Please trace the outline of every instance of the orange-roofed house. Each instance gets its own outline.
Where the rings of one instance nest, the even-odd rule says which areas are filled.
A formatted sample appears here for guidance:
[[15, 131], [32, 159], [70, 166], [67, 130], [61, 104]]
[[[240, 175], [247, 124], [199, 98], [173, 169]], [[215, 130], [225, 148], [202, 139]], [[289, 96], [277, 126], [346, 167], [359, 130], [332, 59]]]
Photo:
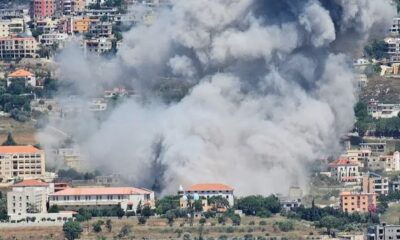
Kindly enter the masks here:
[[50, 194], [49, 201], [50, 206], [55, 205], [67, 210], [78, 210], [81, 208], [111, 208], [120, 205], [123, 210], [127, 212], [135, 212], [139, 203], [153, 207], [155, 206], [154, 192], [150, 190], [138, 188], [130, 187], [82, 187], [77, 188], [69, 188]]
[[22, 69], [19, 69], [9, 74], [7, 78], [7, 87], [9, 87], [10, 86], [12, 82], [17, 81], [19, 80], [24, 81], [26, 87], [28, 85], [35, 87], [36, 87], [36, 79], [34, 74], [26, 70]]
[[26, 146], [0, 146], [0, 177], [3, 182], [18, 178], [26, 180], [31, 179], [39, 179], [43, 177], [45, 173], [45, 155], [44, 151], [32, 146], [28, 145]]
[[359, 166], [358, 162], [350, 160], [346, 158], [342, 158], [335, 161], [329, 164], [329, 167], [331, 172], [331, 176], [340, 182], [358, 182], [360, 179]]
[[203, 210], [206, 211], [213, 206], [209, 205], [207, 200], [213, 197], [219, 196], [226, 199], [230, 206], [234, 206], [234, 189], [230, 186], [224, 184], [218, 183], [207, 183], [203, 184], [196, 184], [184, 190], [182, 185], [177, 193], [181, 196], [180, 204], [181, 208], [187, 208], [189, 203], [190, 203], [190, 199], [194, 200], [194, 201], [198, 200], [202, 200]]

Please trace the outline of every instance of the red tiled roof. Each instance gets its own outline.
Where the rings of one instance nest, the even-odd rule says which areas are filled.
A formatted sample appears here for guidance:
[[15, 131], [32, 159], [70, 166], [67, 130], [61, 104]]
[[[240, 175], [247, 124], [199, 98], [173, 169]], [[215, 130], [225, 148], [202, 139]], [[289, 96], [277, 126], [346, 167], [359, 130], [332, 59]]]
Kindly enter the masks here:
[[335, 161], [330, 163], [329, 165], [330, 167], [343, 166], [356, 166], [358, 165], [357, 162], [349, 160], [350, 159], [339, 159]]
[[232, 191], [235, 190], [231, 187], [227, 185], [216, 183], [212, 183], [210, 184], [197, 184], [190, 187], [187, 191]]
[[43, 182], [39, 180], [35, 180], [33, 179], [31, 180], [25, 180], [16, 184], [13, 185], [13, 187], [32, 187], [41, 186], [45, 187], [48, 186], [48, 183]]
[[26, 145], [28, 146], [0, 146], [0, 154], [11, 154], [28, 153], [37, 153], [41, 151], [42, 150], [37, 149], [37, 148], [30, 145]]
[[30, 72], [26, 70], [22, 69], [19, 69], [9, 74], [8, 77], [16, 78], [19, 77], [30, 77], [34, 75]]
[[134, 195], [149, 194], [152, 192], [138, 188], [128, 187], [83, 187], [81, 188], [67, 188], [58, 192], [50, 195], [55, 196], [67, 196], [98, 195]]

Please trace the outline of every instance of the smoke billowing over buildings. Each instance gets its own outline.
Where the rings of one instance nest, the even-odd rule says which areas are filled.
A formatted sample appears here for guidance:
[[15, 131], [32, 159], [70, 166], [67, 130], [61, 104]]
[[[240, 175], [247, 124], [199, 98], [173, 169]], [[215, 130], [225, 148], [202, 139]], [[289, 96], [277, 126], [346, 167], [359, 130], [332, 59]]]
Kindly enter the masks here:
[[[116, 57], [110, 60], [95, 58], [85, 59], [78, 50], [74, 51], [68, 48], [59, 56], [63, 81], [72, 81], [81, 94], [82, 98], [90, 97], [104, 87], [123, 84], [133, 88], [139, 97], [130, 99], [118, 106], [106, 120], [100, 122], [90, 114], [83, 114], [58, 127], [72, 134], [87, 156], [89, 166], [105, 171], [116, 172], [124, 175], [137, 184], [149, 186], [159, 185], [164, 193], [175, 191], [179, 184], [187, 185], [200, 182], [223, 182], [235, 186], [239, 194], [285, 192], [289, 186], [295, 184], [304, 185], [307, 179], [308, 165], [321, 157], [333, 154], [340, 150], [339, 138], [352, 128], [354, 120], [352, 104], [356, 102], [355, 82], [351, 66], [351, 56], [371, 34], [380, 34], [395, 13], [390, 1], [362, 0], [193, 0], [174, 0], [172, 8], [162, 10], [152, 25], [138, 25], [124, 35], [124, 42]], [[46, 130], [38, 137], [49, 146], [58, 139], [49, 139]]]

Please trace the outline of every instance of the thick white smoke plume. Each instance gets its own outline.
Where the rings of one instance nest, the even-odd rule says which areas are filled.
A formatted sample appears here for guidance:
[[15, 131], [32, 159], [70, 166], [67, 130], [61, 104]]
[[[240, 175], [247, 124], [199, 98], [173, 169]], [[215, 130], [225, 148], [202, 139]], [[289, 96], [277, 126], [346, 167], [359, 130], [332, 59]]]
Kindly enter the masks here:
[[[80, 116], [71, 124], [62, 125], [74, 136], [88, 157], [89, 165], [105, 171], [116, 172], [126, 175], [137, 185], [151, 186], [157, 182], [164, 193], [175, 192], [179, 184], [187, 185], [204, 182], [221, 182], [234, 186], [238, 194], [261, 194], [285, 192], [290, 185], [305, 185], [308, 165], [321, 157], [337, 153], [340, 149], [339, 138], [353, 126], [353, 105], [356, 101], [355, 84], [348, 48], [357, 51], [370, 34], [385, 30], [395, 13], [395, 8], [386, 0], [174, 0], [172, 9], [163, 9], [151, 26], [139, 25], [125, 34], [123, 46], [113, 60], [86, 61], [69, 50], [61, 55], [61, 71], [65, 80], [74, 81], [84, 97], [89, 97], [94, 94], [92, 90], [104, 84], [121, 83], [129, 84], [144, 101], [128, 100], [115, 110], [108, 119], [100, 123], [91, 116]], [[160, 94], [159, 89], [165, 85], [169, 86], [164, 91]]]

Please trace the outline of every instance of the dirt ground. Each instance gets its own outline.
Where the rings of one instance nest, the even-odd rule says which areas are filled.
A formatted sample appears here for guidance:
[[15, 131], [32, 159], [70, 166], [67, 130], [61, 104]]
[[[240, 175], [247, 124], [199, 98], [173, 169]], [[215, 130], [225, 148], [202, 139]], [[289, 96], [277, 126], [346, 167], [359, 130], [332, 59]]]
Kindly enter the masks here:
[[21, 145], [25, 145], [28, 144], [33, 145], [37, 144], [37, 142], [35, 138], [35, 134], [36, 130], [34, 126], [34, 122], [29, 122], [21, 123], [9, 118], [0, 117], [0, 144], [5, 141], [5, 140], [7, 136], [8, 132], [11, 132], [16, 142]]
[[[217, 223], [217, 219], [208, 219], [204, 226], [200, 225], [196, 218], [192, 227], [188, 222], [182, 219], [177, 219], [172, 226], [168, 225], [165, 219], [155, 218], [149, 219], [145, 225], [139, 225], [136, 217], [122, 219], [112, 218], [112, 230], [110, 233], [103, 224], [102, 231], [98, 233], [92, 232], [92, 224], [98, 220], [106, 222], [106, 218], [98, 218], [82, 223], [84, 231], [80, 239], [84, 240], [127, 239], [149, 239], [153, 240], [176, 239], [182, 239], [184, 235], [190, 235], [192, 240], [196, 237], [202, 236], [206, 239], [217, 239], [223, 236], [231, 238], [236, 237], [244, 238], [244, 236], [262, 237], [279, 236], [284, 236], [288, 239], [305, 239], [304, 235], [318, 235], [322, 232], [307, 223], [308, 222], [295, 221], [295, 230], [287, 233], [281, 232], [274, 227], [275, 222], [285, 220], [281, 217], [275, 217], [263, 219], [252, 217], [243, 217], [240, 226], [234, 226], [228, 221], [225, 225]], [[0, 229], [0, 235], [2, 240], [23, 240], [27, 239], [31, 240], [48, 239], [60, 240], [63, 239], [62, 227], [34, 227], [36, 228]], [[131, 229], [130, 233], [122, 238], [117, 236], [121, 229], [125, 225], [129, 225]], [[267, 225], [260, 224], [261, 221], [265, 221]]]

